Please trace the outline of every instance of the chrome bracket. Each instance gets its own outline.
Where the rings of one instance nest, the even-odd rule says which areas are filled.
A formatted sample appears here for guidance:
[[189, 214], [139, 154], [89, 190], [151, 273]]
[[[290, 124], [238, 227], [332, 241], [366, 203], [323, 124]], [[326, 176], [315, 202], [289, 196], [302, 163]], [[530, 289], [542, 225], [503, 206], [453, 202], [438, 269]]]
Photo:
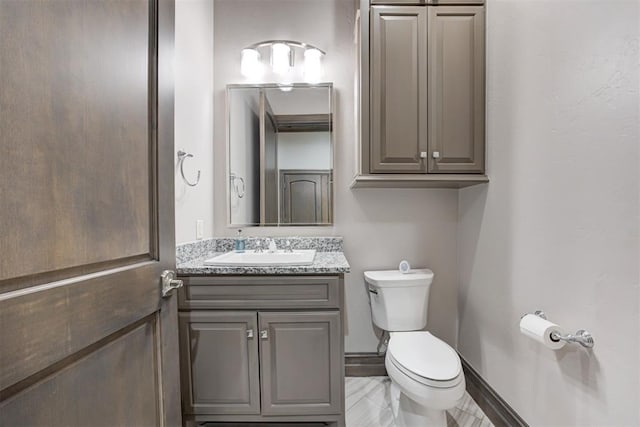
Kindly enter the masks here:
[[[579, 329], [574, 335], [570, 334], [564, 335], [559, 333], [555, 331], [551, 333], [551, 339], [554, 341], [563, 341], [569, 343], [577, 343], [586, 348], [593, 348], [595, 343], [593, 337], [589, 331], [583, 329]], [[546, 314], [541, 310], [536, 310], [533, 314], [543, 319], [547, 320]]]
[[594, 340], [591, 334], [587, 331], [582, 329], [577, 331], [574, 335], [570, 334], [564, 335], [560, 334], [557, 332], [551, 332], [551, 338], [552, 340], [568, 342], [569, 343], [577, 343], [586, 348], [594, 348]]

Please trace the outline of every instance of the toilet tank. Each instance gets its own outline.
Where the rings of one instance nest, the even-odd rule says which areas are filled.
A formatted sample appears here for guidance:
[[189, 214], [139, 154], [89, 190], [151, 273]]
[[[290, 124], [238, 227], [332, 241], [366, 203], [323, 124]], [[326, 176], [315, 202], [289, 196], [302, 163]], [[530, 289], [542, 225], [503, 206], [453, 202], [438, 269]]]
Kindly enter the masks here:
[[376, 326], [387, 331], [410, 331], [423, 329], [427, 323], [427, 315], [429, 291], [434, 275], [430, 269], [417, 269], [404, 274], [397, 270], [367, 271], [364, 274], [370, 300], [373, 321]]

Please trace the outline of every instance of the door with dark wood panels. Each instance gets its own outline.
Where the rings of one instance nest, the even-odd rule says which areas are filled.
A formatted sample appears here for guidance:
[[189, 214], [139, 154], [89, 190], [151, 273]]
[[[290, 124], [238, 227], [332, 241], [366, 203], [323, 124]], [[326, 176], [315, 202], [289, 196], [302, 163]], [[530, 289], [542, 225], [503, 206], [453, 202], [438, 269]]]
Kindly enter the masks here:
[[173, 166], [173, 80], [174, 0], [93, 1], [89, 0], [1, 0], [0, 5], [0, 426], [152, 426], [181, 424], [180, 413], [176, 297], [161, 298], [160, 272], [175, 267]]

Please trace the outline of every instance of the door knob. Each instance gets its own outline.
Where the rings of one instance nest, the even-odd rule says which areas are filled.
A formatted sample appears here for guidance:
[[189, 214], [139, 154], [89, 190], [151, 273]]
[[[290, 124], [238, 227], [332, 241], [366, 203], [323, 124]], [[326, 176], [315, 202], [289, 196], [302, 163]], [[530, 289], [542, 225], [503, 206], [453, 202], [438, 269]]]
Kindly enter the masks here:
[[260, 332], [260, 338], [264, 340], [268, 339], [268, 332], [267, 330], [263, 330], [261, 331]]
[[162, 291], [162, 297], [166, 298], [170, 296], [173, 289], [177, 289], [183, 286], [183, 281], [181, 280], [175, 279], [175, 272], [170, 270], [166, 270], [161, 273]]
[[440, 152], [438, 151], [434, 151], [432, 154], [433, 159], [439, 159], [440, 157]]

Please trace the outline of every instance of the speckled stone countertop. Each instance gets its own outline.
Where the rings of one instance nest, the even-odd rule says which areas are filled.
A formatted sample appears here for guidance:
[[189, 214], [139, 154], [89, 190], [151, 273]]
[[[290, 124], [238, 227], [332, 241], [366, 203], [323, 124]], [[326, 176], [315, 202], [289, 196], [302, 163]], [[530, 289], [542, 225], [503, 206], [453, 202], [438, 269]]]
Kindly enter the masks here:
[[[205, 260], [229, 251], [233, 250], [234, 238], [215, 238], [178, 245], [176, 251], [177, 275], [296, 275], [319, 274], [338, 274], [350, 272], [350, 267], [344, 255], [341, 237], [274, 237], [278, 249], [284, 247], [286, 240], [290, 241], [292, 249], [315, 249], [316, 253], [313, 264], [304, 266], [213, 266], [204, 264]], [[266, 239], [249, 237], [246, 241], [246, 249], [255, 249], [257, 240], [263, 241]]]

